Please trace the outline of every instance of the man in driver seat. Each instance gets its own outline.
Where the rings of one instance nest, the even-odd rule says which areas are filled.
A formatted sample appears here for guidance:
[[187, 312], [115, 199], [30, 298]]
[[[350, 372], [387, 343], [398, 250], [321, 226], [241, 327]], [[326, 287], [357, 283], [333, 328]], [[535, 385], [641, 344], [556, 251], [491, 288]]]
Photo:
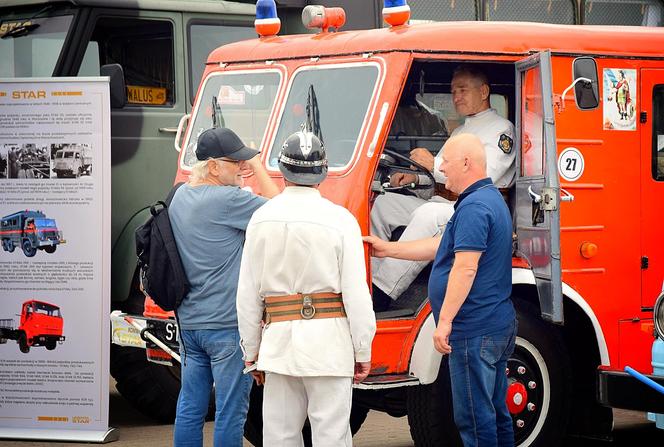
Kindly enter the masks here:
[[[454, 71], [451, 83], [452, 100], [457, 113], [466, 117], [464, 124], [454, 130], [450, 136], [466, 133], [475, 134], [482, 142], [486, 152], [488, 174], [497, 188], [508, 188], [513, 183], [515, 175], [514, 126], [490, 107], [490, 89], [487, 76], [481, 71], [471, 65], [461, 65]], [[371, 233], [382, 239], [390, 239], [392, 233], [397, 227], [407, 226], [398, 241], [416, 240], [443, 234], [446, 226], [454, 211], [455, 195], [444, 188], [445, 178], [438, 168], [441, 162], [441, 150], [435, 157], [428, 149], [417, 148], [410, 151], [410, 158], [426, 168], [433, 174], [436, 183], [434, 187], [435, 193], [428, 201], [416, 196], [388, 193], [378, 196], [371, 211]], [[408, 288], [429, 261], [414, 261], [389, 258], [372, 258], [374, 309], [382, 312]], [[426, 175], [396, 173], [391, 176], [390, 182], [392, 186], [397, 186], [430, 182]]]

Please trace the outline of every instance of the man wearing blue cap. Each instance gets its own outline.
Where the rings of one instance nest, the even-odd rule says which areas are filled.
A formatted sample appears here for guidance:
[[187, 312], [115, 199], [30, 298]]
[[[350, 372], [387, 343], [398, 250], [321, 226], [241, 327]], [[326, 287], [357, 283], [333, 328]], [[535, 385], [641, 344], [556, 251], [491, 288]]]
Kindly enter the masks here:
[[[174, 436], [174, 446], [203, 446], [202, 429], [208, 409], [210, 394], [214, 382], [216, 407], [214, 437], [214, 446], [242, 447], [243, 429], [249, 404], [251, 377], [242, 373], [244, 366], [240, 347], [235, 301], [240, 263], [246, 228], [252, 214], [270, 198], [278, 194], [279, 189], [266, 172], [256, 150], [246, 147], [234, 132], [226, 128], [212, 128], [200, 134], [195, 154], [198, 160], [192, 168], [189, 181], [177, 190], [168, 210], [177, 246], [191, 289], [177, 310], [183, 355], [181, 379], [182, 386], [178, 400]], [[263, 198], [242, 188], [243, 176], [253, 172]]]

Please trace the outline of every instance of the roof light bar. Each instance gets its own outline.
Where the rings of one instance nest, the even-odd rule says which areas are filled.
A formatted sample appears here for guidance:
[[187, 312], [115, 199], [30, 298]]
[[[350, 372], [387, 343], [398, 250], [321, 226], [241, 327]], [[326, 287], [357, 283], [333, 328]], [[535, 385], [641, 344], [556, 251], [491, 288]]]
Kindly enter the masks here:
[[311, 29], [320, 28], [323, 32], [327, 32], [330, 27], [337, 30], [345, 24], [346, 16], [344, 9], [339, 7], [328, 8], [318, 5], [309, 5], [304, 8], [302, 12], [302, 22], [306, 28]]
[[407, 3], [407, 0], [384, 0], [384, 7], [382, 11], [384, 21], [393, 27], [403, 25], [407, 23], [410, 17], [410, 8]]
[[278, 34], [281, 24], [279, 17], [278, 19], [275, 0], [258, 0], [256, 3], [256, 18], [254, 23], [256, 31], [261, 37], [272, 36]]

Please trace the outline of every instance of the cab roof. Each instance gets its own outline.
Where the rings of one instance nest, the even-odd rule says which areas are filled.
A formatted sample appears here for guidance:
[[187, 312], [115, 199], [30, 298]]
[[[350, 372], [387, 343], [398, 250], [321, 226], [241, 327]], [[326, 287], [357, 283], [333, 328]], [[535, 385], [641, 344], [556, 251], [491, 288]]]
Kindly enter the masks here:
[[664, 29], [648, 27], [573, 25], [561, 25], [519, 22], [440, 22], [358, 31], [343, 31], [335, 33], [275, 36], [238, 42], [221, 47], [211, 53], [207, 63], [225, 63], [317, 57], [337, 55], [388, 52], [443, 53], [526, 55], [542, 50], [550, 49], [553, 53], [576, 54], [594, 54], [664, 58]]

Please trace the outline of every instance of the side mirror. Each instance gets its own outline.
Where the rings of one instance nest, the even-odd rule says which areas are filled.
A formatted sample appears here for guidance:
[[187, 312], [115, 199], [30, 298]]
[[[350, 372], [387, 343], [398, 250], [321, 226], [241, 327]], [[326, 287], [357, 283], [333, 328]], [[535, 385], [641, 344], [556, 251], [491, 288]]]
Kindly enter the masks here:
[[582, 110], [588, 110], [597, 108], [599, 104], [598, 77], [597, 66], [595, 60], [591, 57], [579, 57], [574, 60], [573, 64], [574, 90], [577, 107]]
[[116, 63], [114, 64], [107, 64], [100, 67], [100, 76], [108, 76], [110, 79], [110, 98], [111, 108], [123, 108], [127, 102], [127, 90], [122, 66]]

